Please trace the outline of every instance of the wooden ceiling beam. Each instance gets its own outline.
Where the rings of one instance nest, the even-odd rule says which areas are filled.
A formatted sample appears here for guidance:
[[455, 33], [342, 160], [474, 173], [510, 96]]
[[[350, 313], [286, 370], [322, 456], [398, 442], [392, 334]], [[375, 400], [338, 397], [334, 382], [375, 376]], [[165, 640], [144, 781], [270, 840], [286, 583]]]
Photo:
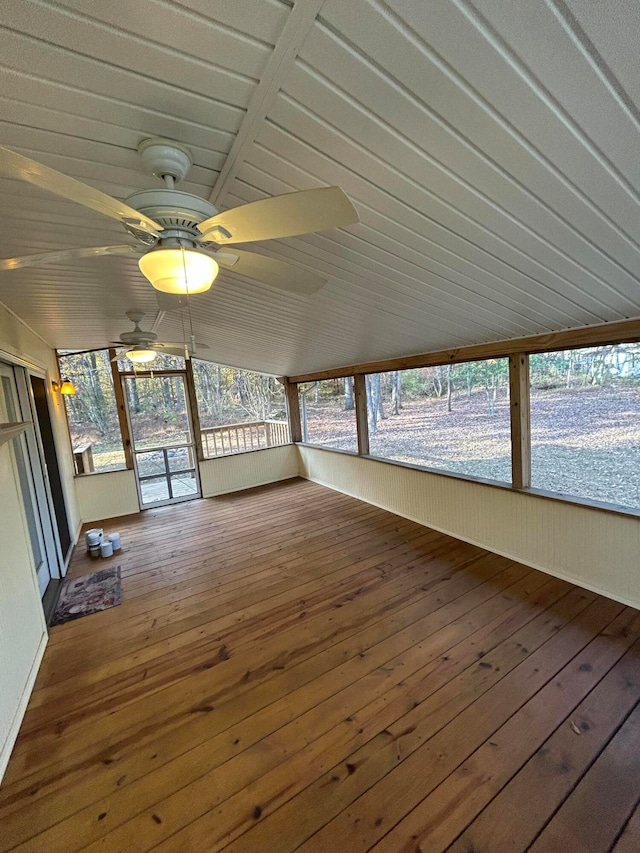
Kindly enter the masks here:
[[315, 21], [324, 0], [296, 0], [254, 93], [231, 148], [210, 195], [209, 200], [218, 207], [223, 203], [225, 197], [249, 153], [267, 115], [288, 75], [305, 40]]

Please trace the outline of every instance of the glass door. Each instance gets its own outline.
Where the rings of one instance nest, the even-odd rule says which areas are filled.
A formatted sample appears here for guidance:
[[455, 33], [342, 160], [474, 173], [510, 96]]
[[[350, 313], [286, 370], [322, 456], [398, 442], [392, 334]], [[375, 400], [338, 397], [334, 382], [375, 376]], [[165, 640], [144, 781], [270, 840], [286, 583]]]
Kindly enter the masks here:
[[[38, 447], [34, 424], [32, 422], [24, 434], [14, 440], [15, 459], [36, 573], [41, 596], [45, 594], [51, 579], [60, 577], [60, 555], [53, 524], [51, 505], [47, 488], [47, 472]], [[0, 363], [0, 421], [32, 421], [27, 400], [21, 400], [21, 392], [26, 386], [26, 375], [23, 368]]]
[[128, 414], [141, 509], [180, 502], [201, 496], [195, 446], [187, 396], [186, 378], [183, 372], [151, 373], [122, 376], [123, 385]]

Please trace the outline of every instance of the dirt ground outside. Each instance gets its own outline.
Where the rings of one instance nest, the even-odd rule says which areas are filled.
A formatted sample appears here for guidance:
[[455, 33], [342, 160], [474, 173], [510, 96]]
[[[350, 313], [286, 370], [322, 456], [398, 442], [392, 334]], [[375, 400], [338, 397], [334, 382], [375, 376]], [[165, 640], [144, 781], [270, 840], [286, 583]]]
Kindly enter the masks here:
[[[532, 441], [532, 484], [534, 488], [640, 509], [640, 388], [619, 386], [544, 390], [532, 389], [531, 402]], [[509, 404], [507, 389], [501, 389], [492, 416], [484, 393], [474, 392], [469, 399], [464, 392], [454, 395], [451, 414], [444, 398], [422, 398], [405, 402], [400, 414], [378, 421], [378, 431], [370, 436], [371, 455], [507, 483], [511, 482]], [[342, 401], [338, 399], [326, 405], [309, 406], [308, 442], [355, 452], [357, 448], [354, 412], [342, 410]]]

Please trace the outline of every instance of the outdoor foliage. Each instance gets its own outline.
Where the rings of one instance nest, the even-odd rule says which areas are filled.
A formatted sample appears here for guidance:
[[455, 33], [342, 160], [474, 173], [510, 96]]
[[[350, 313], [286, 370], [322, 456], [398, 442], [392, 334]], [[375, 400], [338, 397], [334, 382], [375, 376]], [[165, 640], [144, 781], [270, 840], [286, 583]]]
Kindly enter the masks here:
[[640, 505], [640, 388], [640, 344], [621, 344], [536, 355], [530, 357], [531, 385], [532, 486], [537, 488], [638, 509]]
[[77, 393], [73, 396], [64, 396], [72, 441], [74, 450], [87, 444], [92, 444], [95, 469], [99, 471], [114, 470], [125, 467], [125, 460], [120, 433], [108, 350], [100, 350], [87, 353], [63, 355], [59, 355], [61, 376], [70, 378], [75, 385]]
[[299, 395], [303, 441], [337, 449], [353, 451], [357, 451], [357, 437], [353, 391], [353, 380], [349, 378], [324, 380], [314, 383], [307, 383], [299, 386]]
[[[65, 398], [74, 449], [91, 443], [96, 471], [112, 470], [125, 467], [108, 351], [100, 350], [87, 353], [60, 355], [60, 372], [73, 381], [77, 391], [75, 396]], [[202, 428], [252, 421], [287, 419], [283, 387], [273, 378], [194, 359], [193, 364], [197, 400]], [[172, 438], [181, 427], [186, 404], [182, 380], [170, 380], [160, 383], [139, 381], [126, 383], [128, 403], [135, 422], [139, 445], [160, 444]], [[151, 371], [184, 369], [184, 359], [173, 356], [160, 355], [148, 367]], [[131, 371], [135, 367], [127, 358], [118, 363], [120, 370]]]
[[194, 359], [193, 364], [197, 400], [201, 426], [205, 428], [249, 421], [280, 420], [286, 419], [286, 406], [283, 386], [272, 377]]
[[605, 387], [617, 384], [625, 384], [631, 386], [640, 386], [640, 343], [630, 343], [530, 355], [530, 371], [532, 388], [543, 390], [565, 387]]
[[[536, 488], [640, 509], [640, 359], [640, 344], [633, 343], [531, 355], [532, 479]], [[503, 358], [368, 375], [367, 388], [371, 455], [481, 478], [511, 482], [508, 360]], [[356, 450], [352, 384], [338, 379], [304, 386], [308, 409], [313, 403], [313, 425], [307, 440], [312, 443]]]

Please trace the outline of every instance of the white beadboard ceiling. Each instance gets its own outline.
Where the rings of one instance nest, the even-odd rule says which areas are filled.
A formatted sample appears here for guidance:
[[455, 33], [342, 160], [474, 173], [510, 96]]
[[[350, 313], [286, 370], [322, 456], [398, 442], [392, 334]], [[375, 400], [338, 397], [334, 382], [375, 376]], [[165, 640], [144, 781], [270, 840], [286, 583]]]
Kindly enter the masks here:
[[[56, 0], [4, 0], [0, 5], [0, 143], [121, 198], [158, 183], [141, 170], [135, 147], [149, 135], [167, 136], [191, 147], [195, 164], [182, 188], [229, 207], [282, 192], [338, 184], [357, 206], [362, 223], [342, 230], [255, 245], [258, 251], [327, 275], [328, 285], [311, 297], [295, 296], [223, 271], [211, 292], [192, 299], [195, 332], [212, 360], [280, 375], [640, 316], [640, 73], [637, 59], [640, 7], [636, 0], [298, 0], [294, 4], [270, 0]], [[158, 314], [154, 292], [131, 259], [106, 257], [0, 273], [0, 298], [55, 348], [100, 347], [130, 327], [124, 311], [142, 308], [150, 327]], [[0, 257], [121, 242], [127, 238], [118, 223], [20, 182], [0, 179], [3, 218]], [[160, 321], [160, 337], [179, 340], [183, 332], [180, 315], [168, 312]]]

